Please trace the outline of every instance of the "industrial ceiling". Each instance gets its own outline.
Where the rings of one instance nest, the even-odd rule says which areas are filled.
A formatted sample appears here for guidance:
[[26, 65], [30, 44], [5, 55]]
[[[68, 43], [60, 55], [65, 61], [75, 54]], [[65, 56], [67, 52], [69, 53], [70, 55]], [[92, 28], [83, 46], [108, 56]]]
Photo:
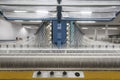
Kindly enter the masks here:
[[57, 11], [56, 6], [62, 6], [62, 17], [65, 19], [71, 20], [88, 21], [96, 21], [98, 22], [94, 24], [105, 24], [120, 25], [120, 14], [119, 16], [120, 10], [120, 0], [60, 0], [61, 2], [61, 4], [59, 4], [59, 0], [0, 0], [0, 10], [2, 14], [3, 12], [3, 16], [9, 20], [40, 20], [45, 19], [43, 20], [54, 18], [56, 18]]

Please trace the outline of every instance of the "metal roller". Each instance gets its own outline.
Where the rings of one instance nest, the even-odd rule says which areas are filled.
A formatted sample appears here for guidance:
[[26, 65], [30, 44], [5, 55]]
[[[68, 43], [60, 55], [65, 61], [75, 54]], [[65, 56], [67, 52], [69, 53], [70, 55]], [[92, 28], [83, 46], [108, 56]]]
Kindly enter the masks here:
[[[120, 70], [120, 53], [119, 55], [120, 50], [116, 51], [117, 50], [101, 50], [101, 53], [100, 50], [83, 50], [76, 50], [72, 51], [68, 50], [60, 50], [60, 54], [59, 52], [52, 51], [50, 52], [52, 53], [42, 53], [41, 54], [40, 50], [36, 50], [35, 49], [36, 53], [32, 53], [31, 54], [29, 50], [26, 50], [20, 53], [14, 50], [8, 50], [7, 53], [0, 53], [0, 70]], [[25, 52], [26, 52], [29, 51], [29, 53], [22, 53]], [[53, 54], [52, 52], [56, 52], [54, 53]], [[82, 53], [77, 53], [80, 52]], [[32, 51], [34, 52], [34, 50]], [[87, 52], [89, 51], [89, 53]], [[73, 52], [75, 53], [72, 53]]]

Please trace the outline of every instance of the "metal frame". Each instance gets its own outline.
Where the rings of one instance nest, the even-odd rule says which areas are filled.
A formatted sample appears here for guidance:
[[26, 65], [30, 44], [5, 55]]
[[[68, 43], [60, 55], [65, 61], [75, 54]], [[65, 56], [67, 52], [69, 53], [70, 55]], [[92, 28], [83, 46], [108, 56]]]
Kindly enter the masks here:
[[109, 3], [103, 4], [102, 3], [96, 4], [92, 3], [86, 4], [78, 3], [80, 4], [72, 4], [74, 5], [68, 4], [27, 4], [23, 3], [25, 4], [21, 3], [23, 4], [19, 3], [8, 3], [10, 4], [6, 3], [0, 3], [1, 6], [69, 6], [82, 7], [99, 7], [112, 6], [120, 6], [120, 3], [113, 3], [107, 4]]

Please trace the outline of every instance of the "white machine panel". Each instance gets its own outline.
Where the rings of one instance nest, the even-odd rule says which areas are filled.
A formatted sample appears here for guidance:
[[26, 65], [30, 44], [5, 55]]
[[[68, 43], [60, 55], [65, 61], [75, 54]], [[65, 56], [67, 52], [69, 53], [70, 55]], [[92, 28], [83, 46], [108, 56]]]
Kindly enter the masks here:
[[35, 71], [33, 74], [33, 78], [84, 78], [84, 73], [81, 71]]

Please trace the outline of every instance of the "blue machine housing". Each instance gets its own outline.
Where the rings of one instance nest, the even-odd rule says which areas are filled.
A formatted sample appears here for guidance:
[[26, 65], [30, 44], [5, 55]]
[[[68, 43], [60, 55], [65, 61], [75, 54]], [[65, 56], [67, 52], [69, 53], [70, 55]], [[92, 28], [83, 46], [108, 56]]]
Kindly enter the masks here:
[[52, 24], [52, 43], [56, 45], [56, 46], [60, 48], [62, 45], [66, 43], [66, 35], [67, 37], [66, 32], [67, 32], [66, 27], [67, 26], [66, 21], [61, 21], [60, 23], [57, 21], [53, 21]]

